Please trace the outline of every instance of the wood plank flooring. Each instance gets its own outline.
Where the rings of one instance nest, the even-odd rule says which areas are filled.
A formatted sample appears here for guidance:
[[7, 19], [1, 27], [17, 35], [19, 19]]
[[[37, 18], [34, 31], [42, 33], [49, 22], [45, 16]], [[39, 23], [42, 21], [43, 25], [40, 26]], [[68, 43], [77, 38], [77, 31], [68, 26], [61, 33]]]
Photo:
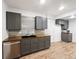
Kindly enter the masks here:
[[55, 42], [57, 43], [52, 43], [50, 48], [48, 49], [37, 52], [33, 53], [34, 54], [27, 55], [23, 57], [19, 58], [22, 59], [76, 59], [75, 54], [76, 53], [75, 48], [75, 46], [76, 48], [75, 43], [71, 43], [59, 42]]

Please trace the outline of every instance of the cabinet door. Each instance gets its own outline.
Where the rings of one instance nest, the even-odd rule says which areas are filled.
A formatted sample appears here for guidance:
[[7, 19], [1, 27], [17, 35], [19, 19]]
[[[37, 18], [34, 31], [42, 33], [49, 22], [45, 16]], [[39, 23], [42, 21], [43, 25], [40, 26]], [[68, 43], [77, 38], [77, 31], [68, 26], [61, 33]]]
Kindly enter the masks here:
[[21, 42], [21, 54], [24, 55], [30, 53], [30, 48], [31, 50], [30, 43], [30, 39], [28, 38], [24, 39], [22, 39]]
[[47, 29], [47, 19], [43, 17], [37, 16], [35, 18], [35, 28], [41, 30]]
[[6, 12], [6, 29], [9, 31], [19, 31], [21, 28], [21, 14], [17, 13], [10, 12]]
[[64, 29], [68, 29], [69, 24], [68, 21], [69, 20], [65, 20], [64, 26], [65, 24]]
[[15, 23], [14, 17], [15, 19], [15, 14], [14, 14], [7, 12], [6, 13], [6, 24], [7, 30], [14, 30], [15, 26], [14, 28], [14, 21]]
[[67, 38], [69, 38], [69, 34], [65, 33], [61, 33], [61, 35], [62, 41], [67, 42], [70, 40]]
[[21, 15], [17, 13], [15, 17], [15, 24], [14, 22], [15, 26], [15, 31], [22, 29], [21, 28]]
[[36, 18], [35, 16], [35, 29], [37, 29], [42, 30], [43, 28], [43, 21], [42, 17], [37, 16]]
[[39, 43], [38, 39], [34, 38], [31, 38], [31, 52], [37, 51], [39, 46], [38, 45], [38, 41]]
[[38, 38], [39, 40], [39, 50], [46, 48], [45, 47], [45, 40], [42, 36], [42, 38]]
[[47, 19], [45, 18], [43, 18], [43, 29], [47, 29]]
[[71, 42], [72, 42], [72, 33], [69, 33], [68, 36], [68, 41]]
[[50, 46], [50, 36], [46, 36], [48, 37], [45, 37], [45, 48], [49, 48]]

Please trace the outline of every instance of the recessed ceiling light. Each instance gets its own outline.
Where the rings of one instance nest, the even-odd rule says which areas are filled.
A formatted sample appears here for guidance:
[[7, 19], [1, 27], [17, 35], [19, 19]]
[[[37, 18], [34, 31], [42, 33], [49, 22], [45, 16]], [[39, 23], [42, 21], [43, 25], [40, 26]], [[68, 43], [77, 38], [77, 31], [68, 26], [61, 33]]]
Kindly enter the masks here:
[[59, 10], [62, 11], [64, 8], [64, 6], [60, 6]]
[[40, 0], [40, 4], [45, 4], [45, 1], [47, 0]]

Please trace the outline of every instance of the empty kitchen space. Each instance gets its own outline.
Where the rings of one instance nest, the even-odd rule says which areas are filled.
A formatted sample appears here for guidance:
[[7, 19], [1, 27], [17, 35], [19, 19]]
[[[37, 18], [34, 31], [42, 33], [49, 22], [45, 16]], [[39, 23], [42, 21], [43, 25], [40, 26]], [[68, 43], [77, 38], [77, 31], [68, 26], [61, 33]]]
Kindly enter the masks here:
[[3, 59], [76, 59], [76, 28], [76, 0], [2, 0], [2, 30], [2, 55]]

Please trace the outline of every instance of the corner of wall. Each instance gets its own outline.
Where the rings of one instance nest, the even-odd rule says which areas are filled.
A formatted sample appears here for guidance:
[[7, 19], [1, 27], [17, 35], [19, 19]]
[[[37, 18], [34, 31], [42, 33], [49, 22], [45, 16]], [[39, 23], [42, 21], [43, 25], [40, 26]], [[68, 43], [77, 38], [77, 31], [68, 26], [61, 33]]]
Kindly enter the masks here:
[[7, 6], [4, 0], [2, 2], [2, 40], [5, 40], [8, 36], [8, 34], [6, 30], [6, 12]]

